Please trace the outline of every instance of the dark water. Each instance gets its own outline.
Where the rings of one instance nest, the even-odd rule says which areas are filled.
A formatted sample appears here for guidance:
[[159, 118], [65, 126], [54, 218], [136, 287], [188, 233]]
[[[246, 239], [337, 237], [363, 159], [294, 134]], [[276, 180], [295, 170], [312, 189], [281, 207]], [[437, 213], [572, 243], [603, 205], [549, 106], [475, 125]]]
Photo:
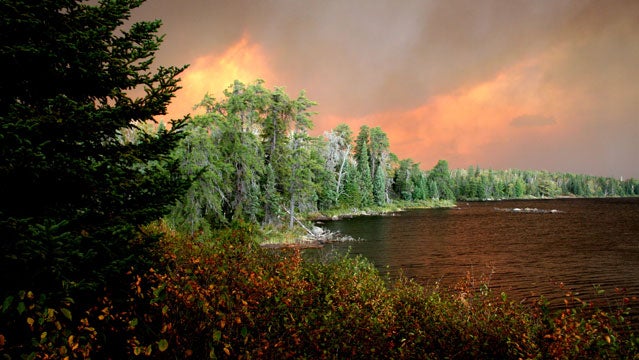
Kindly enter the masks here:
[[[564, 295], [559, 283], [579, 293], [582, 298], [594, 297], [597, 289], [605, 290], [604, 296], [613, 295], [615, 288], [625, 289], [627, 297], [639, 296], [639, 198], [624, 199], [574, 199], [459, 203], [456, 209], [411, 210], [390, 216], [360, 217], [325, 223], [323, 227], [359, 238], [364, 241], [332, 245], [337, 251], [363, 255], [369, 259], [383, 272], [390, 272], [392, 277], [400, 271], [426, 285], [435, 283], [454, 284], [469, 272], [476, 278], [489, 277], [491, 287], [520, 300], [541, 295], [553, 300]], [[538, 212], [510, 212], [503, 209], [536, 208]]]

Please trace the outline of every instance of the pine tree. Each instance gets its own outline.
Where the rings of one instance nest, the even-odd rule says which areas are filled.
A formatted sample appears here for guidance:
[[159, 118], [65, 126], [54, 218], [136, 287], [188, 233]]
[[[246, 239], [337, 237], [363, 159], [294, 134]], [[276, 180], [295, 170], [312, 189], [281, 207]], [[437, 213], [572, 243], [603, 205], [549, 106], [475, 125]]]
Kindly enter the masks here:
[[439, 198], [447, 200], [454, 200], [454, 193], [452, 189], [453, 184], [448, 166], [447, 161], [443, 160], [439, 160], [437, 164], [433, 168], [430, 172], [428, 178], [430, 179], [428, 180], [436, 183], [439, 194]]
[[387, 134], [379, 127], [370, 128], [369, 138], [370, 168], [371, 172], [371, 176], [374, 182], [373, 194], [378, 205], [382, 205], [390, 200], [388, 193], [390, 189], [389, 184], [387, 181], [387, 175], [390, 165], [390, 153], [389, 148], [390, 144]]
[[369, 152], [369, 127], [364, 124], [361, 128], [356, 140], [355, 155], [359, 176], [361, 180], [360, 184], [362, 196], [362, 206], [369, 206], [373, 204], [373, 179], [371, 175], [371, 171], [369, 161], [370, 157]]
[[344, 193], [342, 197], [340, 197], [340, 204], [348, 207], [352, 207], [359, 208], [362, 204], [363, 198], [362, 189], [360, 185], [361, 181], [360, 175], [355, 165], [348, 161], [345, 168]]
[[124, 132], [166, 113], [166, 108], [178, 87], [178, 76], [185, 67], [162, 67], [152, 70], [151, 65], [162, 39], [157, 33], [161, 21], [138, 22], [124, 30], [123, 25], [132, 10], [143, 2], [134, 0], [102, 1], [97, 5], [67, 0], [29, 1], [2, 0], [0, 4], [0, 42], [2, 46], [0, 61], [7, 70], [0, 85], [0, 249], [0, 297], [23, 288], [63, 296], [118, 284], [119, 277], [131, 268], [147, 244], [130, 243], [138, 225], [160, 218], [187, 186], [187, 182], [173, 175], [177, 165], [167, 156], [181, 138], [182, 121], [171, 122], [170, 131], [162, 127], [156, 134], [140, 132], [135, 142], [122, 141]]
[[180, 171], [184, 174], [195, 179], [184, 197], [179, 198], [171, 212], [166, 218], [168, 222], [173, 228], [183, 232], [193, 234], [199, 231], [207, 234], [210, 227], [228, 223], [224, 213], [224, 208], [227, 196], [232, 190], [232, 185], [229, 180], [234, 169], [222, 156], [221, 148], [218, 144], [222, 133], [214, 120], [216, 116], [211, 113], [197, 116], [189, 122], [185, 129], [187, 134], [173, 154], [180, 162]]
[[333, 131], [323, 133], [327, 143], [327, 147], [325, 156], [327, 168], [335, 173], [335, 186], [336, 202], [341, 202], [344, 191], [344, 186], [346, 171], [346, 165], [352, 158], [351, 154], [352, 142], [352, 131], [348, 125], [344, 124], [339, 124]]
[[414, 162], [410, 159], [404, 159], [399, 162], [399, 165], [395, 172], [394, 184], [393, 185], [395, 193], [399, 195], [401, 199], [409, 201], [413, 200], [414, 185], [412, 181], [411, 172], [413, 168]]
[[380, 206], [385, 204], [387, 199], [386, 194], [386, 176], [385, 169], [380, 167], [377, 171], [375, 175], [373, 186], [373, 192], [375, 204]]

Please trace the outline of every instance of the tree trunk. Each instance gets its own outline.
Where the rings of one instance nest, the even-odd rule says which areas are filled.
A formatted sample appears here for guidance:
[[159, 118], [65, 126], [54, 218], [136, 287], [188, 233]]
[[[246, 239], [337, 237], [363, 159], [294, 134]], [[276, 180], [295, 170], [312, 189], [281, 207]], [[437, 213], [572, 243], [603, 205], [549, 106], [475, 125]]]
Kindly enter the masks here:
[[336, 189], [337, 198], [339, 199], [340, 190], [341, 186], [341, 182], [343, 177], [344, 169], [345, 164], [348, 158], [348, 153], [349, 155], [351, 147], [349, 144], [344, 152], [342, 161], [338, 174], [338, 179]]
[[291, 194], [289, 209], [290, 220], [289, 221], [289, 228], [292, 229], [294, 225], [294, 219], [295, 221], [294, 212], [294, 196], [295, 195]]

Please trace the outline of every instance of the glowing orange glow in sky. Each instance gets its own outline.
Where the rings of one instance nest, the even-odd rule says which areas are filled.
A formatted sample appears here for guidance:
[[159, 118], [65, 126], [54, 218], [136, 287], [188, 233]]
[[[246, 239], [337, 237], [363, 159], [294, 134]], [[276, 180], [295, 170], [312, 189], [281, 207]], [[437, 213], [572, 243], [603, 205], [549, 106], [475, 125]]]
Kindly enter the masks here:
[[139, 19], [162, 18], [167, 36], [157, 58], [160, 65], [192, 64], [182, 75], [181, 89], [168, 110], [170, 119], [196, 113], [191, 109], [208, 92], [217, 98], [236, 79], [249, 83], [262, 78], [268, 88], [285, 87], [291, 97], [304, 88], [309, 99], [317, 102], [314, 135], [346, 122], [356, 134], [361, 125], [380, 126], [389, 136], [392, 151], [400, 158], [411, 158], [427, 170], [440, 159], [448, 160], [451, 168], [464, 168], [474, 164], [484, 168], [549, 170], [609, 176], [639, 177], [639, 80], [638, 1], [528, 1], [478, 2], [474, 0], [392, 2], [377, 0], [353, 0], [334, 2], [311, 0], [301, 2], [236, 0], [231, 2], [153, 0], [142, 5]]
[[[440, 159], [448, 159], [456, 162], [462, 159], [470, 159], [471, 163], [488, 165], [493, 161], [484, 155], [485, 148], [500, 143], [517, 141], [525, 127], [528, 133], [532, 131], [545, 136], [561, 131], [555, 120], [547, 116], [544, 112], [559, 110], [552, 104], [553, 98], [543, 99], [531, 95], [536, 91], [535, 84], [539, 82], [528, 71], [531, 67], [539, 66], [538, 61], [531, 60], [517, 65], [500, 73], [493, 79], [467, 88], [457, 89], [449, 93], [433, 97], [420, 106], [404, 111], [383, 112], [354, 118], [329, 117], [325, 120], [333, 127], [340, 123], [347, 123], [356, 131], [360, 125], [379, 126], [387, 132], [391, 140], [391, 150], [404, 156], [421, 161], [424, 168], [430, 168]], [[552, 89], [547, 89], [547, 94], [553, 94]]]
[[171, 119], [189, 114], [197, 114], [203, 110], [193, 110], [194, 105], [200, 102], [207, 93], [219, 99], [223, 91], [237, 79], [247, 84], [259, 78], [268, 81], [271, 77], [271, 71], [268, 66], [266, 57], [261, 46], [250, 41], [246, 33], [240, 40], [233, 44], [222, 53], [212, 53], [196, 58], [182, 75], [180, 84], [182, 88], [177, 92], [175, 97], [168, 109], [168, 115]]

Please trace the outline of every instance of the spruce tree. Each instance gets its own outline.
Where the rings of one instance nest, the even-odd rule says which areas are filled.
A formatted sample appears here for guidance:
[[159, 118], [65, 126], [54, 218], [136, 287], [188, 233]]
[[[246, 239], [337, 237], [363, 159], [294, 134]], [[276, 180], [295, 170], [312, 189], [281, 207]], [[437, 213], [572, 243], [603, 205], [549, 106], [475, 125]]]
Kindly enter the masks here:
[[446, 200], [454, 200], [454, 193], [452, 189], [453, 184], [449, 169], [447, 161], [443, 160], [439, 160], [437, 164], [433, 168], [430, 172], [428, 177], [429, 181], [435, 182], [437, 184], [437, 188], [439, 192], [439, 198]]
[[371, 171], [369, 161], [370, 158], [369, 153], [369, 136], [370, 128], [364, 124], [360, 129], [360, 130], [356, 140], [355, 155], [358, 170], [361, 181], [359, 185], [361, 189], [362, 197], [362, 201], [361, 205], [365, 207], [372, 205], [374, 201], [373, 190], [373, 179], [371, 175]]
[[93, 5], [82, 1], [62, 0], [25, 1], [0, 0], [0, 62], [6, 71], [0, 84], [0, 249], [0, 298], [22, 289], [53, 295], [70, 295], [91, 294], [93, 290], [119, 283], [119, 277], [138, 263], [148, 241], [131, 242], [138, 226], [159, 218], [186, 188], [186, 181], [174, 175], [175, 163], [167, 156], [181, 138], [182, 119], [151, 134], [139, 132], [134, 141], [122, 141], [122, 133], [166, 113], [166, 108], [178, 87], [178, 76], [185, 67], [150, 67], [163, 38], [157, 34], [161, 21], [140, 22], [124, 27], [131, 11], [143, 2], [139, 0], [105, 0]]

